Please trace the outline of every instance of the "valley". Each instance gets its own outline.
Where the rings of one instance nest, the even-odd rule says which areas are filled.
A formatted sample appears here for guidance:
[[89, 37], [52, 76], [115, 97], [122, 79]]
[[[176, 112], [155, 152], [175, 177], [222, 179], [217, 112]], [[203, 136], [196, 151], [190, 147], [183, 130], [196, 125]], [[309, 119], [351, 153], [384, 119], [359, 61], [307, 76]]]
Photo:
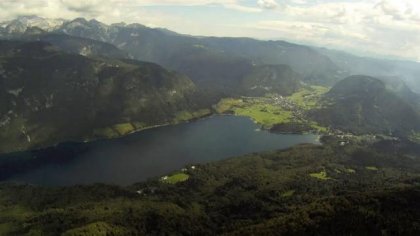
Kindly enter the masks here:
[[[420, 235], [420, 93], [420, 62], [362, 57], [339, 51], [277, 40], [263, 40], [240, 37], [195, 36], [133, 23], [104, 23], [94, 19], [47, 19], [35, 16], [20, 16], [0, 24], [0, 235], [238, 235]], [[84, 12], [76, 4], [68, 9], [73, 11]], [[208, 4], [214, 10], [219, 4]]]
[[[358, 80], [348, 75], [360, 72], [368, 74], [355, 58], [350, 55], [279, 41], [265, 41], [243, 38], [194, 37], [135, 24], [128, 25], [120, 24], [107, 25], [98, 21], [79, 18], [65, 22], [53, 29], [37, 29], [26, 24], [30, 20], [23, 18], [8, 23], [12, 28], [2, 32], [1, 53], [2, 82], [0, 121], [5, 130], [0, 137], [0, 153], [12, 152], [44, 147], [68, 141], [89, 141], [106, 138], [115, 138], [156, 126], [175, 124], [226, 112], [250, 117], [265, 129], [287, 133], [301, 132], [338, 133], [342, 132], [360, 135], [376, 133], [413, 139], [419, 129], [419, 96], [410, 90], [402, 76], [377, 76], [385, 85], [374, 97], [362, 93], [357, 102], [347, 94], [352, 91], [337, 90], [340, 94], [335, 95], [327, 91], [343, 81]], [[372, 59], [368, 62], [381, 67], [400, 66], [402, 62], [386, 62]], [[369, 88], [362, 84], [347, 83], [354, 91]], [[37, 92], [41, 83], [51, 84], [54, 80], [54, 85]], [[51, 63], [51, 71], [42, 71], [42, 65]], [[354, 71], [342, 61], [352, 62], [357, 67]], [[64, 64], [77, 62], [73, 68], [63, 68]], [[69, 122], [76, 123], [76, 127], [66, 128]], [[407, 73], [416, 73], [408, 65]], [[66, 97], [71, 94], [78, 93], [74, 98]], [[27, 92], [29, 85], [34, 90]], [[390, 103], [391, 109], [384, 108]], [[137, 60], [149, 61], [154, 63], [142, 62]]]
[[[277, 132], [281, 131], [278, 126], [295, 126], [297, 129], [306, 127], [306, 132], [323, 133], [327, 132], [327, 128], [319, 126], [315, 121], [309, 120], [306, 114], [307, 111], [317, 108], [320, 104], [321, 96], [328, 91], [328, 88], [317, 86], [308, 86], [297, 91], [289, 96], [284, 97], [278, 94], [267, 94], [263, 97], [243, 97], [235, 99], [231, 98], [222, 99], [219, 103], [214, 106], [215, 111], [219, 113], [226, 113], [249, 117], [264, 128], [269, 130], [274, 128]], [[284, 131], [287, 132], [301, 132], [298, 130]]]

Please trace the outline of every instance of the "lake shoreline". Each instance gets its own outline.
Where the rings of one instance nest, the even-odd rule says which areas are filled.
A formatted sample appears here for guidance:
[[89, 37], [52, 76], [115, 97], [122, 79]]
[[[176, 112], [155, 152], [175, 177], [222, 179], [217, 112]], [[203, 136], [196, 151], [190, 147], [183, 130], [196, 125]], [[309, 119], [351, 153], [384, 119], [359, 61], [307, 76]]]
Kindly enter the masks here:
[[307, 143], [320, 144], [318, 135], [310, 134], [305, 135], [275, 134], [268, 131], [255, 132], [260, 127], [247, 117], [214, 114], [194, 121], [180, 122], [179, 125], [171, 125], [159, 126], [138, 132], [119, 138], [100, 140], [85, 143], [81, 142], [72, 142], [62, 143], [48, 148], [4, 155], [0, 156], [0, 180], [25, 182], [40, 185], [71, 185], [97, 183], [107, 183], [123, 185], [139, 182], [149, 178], [163, 175], [182, 168], [186, 165], [206, 163], [251, 153], [285, 149], [298, 144]]
[[275, 130], [275, 126], [282, 125], [289, 125], [289, 123], [277, 124], [272, 127], [266, 127], [262, 124], [259, 123], [251, 117], [242, 115], [238, 115], [233, 113], [222, 113], [212, 112], [208, 114], [200, 117], [195, 117], [191, 119], [174, 123], [169, 122], [165, 123], [148, 126], [138, 129], [131, 131], [125, 134], [107, 138], [85, 138], [82, 140], [70, 140], [58, 142], [50, 145], [43, 145], [32, 149], [22, 150], [11, 152], [0, 153], [0, 157], [6, 155], [11, 155], [20, 153], [25, 152], [34, 151], [34, 152], [58, 146], [63, 144], [72, 143], [90, 143], [100, 141], [109, 140], [113, 140], [125, 137], [145, 131], [157, 128], [187, 124], [194, 122], [219, 116], [225, 116], [244, 117], [250, 119], [254, 124], [258, 125], [261, 130], [267, 131], [276, 134], [292, 134], [301, 135], [310, 134], [322, 136], [324, 133], [318, 131], [314, 129], [300, 130], [299, 129], [293, 130], [286, 129], [280, 130]]

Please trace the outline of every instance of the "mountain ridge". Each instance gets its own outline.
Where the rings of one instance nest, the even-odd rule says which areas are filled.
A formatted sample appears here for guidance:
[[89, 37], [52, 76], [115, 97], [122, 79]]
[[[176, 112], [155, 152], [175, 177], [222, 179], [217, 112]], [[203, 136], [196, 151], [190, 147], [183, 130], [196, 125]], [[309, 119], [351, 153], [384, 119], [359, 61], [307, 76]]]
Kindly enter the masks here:
[[[184, 61], [183, 64], [174, 62], [188, 55], [192, 56], [203, 57], [203, 53], [195, 49], [199, 47], [212, 51], [211, 54], [224, 52], [229, 57], [240, 59], [247, 58], [248, 63], [260, 65], [269, 64], [285, 64], [290, 66], [302, 76], [305, 82], [312, 84], [332, 86], [334, 83], [351, 75], [363, 74], [376, 77], [385, 76], [396, 76], [401, 78], [416, 91], [420, 91], [420, 68], [420, 63], [377, 59], [364, 57], [358, 57], [346, 52], [296, 44], [280, 40], [274, 41], [240, 37], [236, 38], [222, 37], [210, 37], [183, 35], [167, 29], [155, 28], [150, 28], [137, 23], [129, 24], [122, 23], [104, 24], [94, 19], [76, 18], [77, 19], [63, 21], [62, 25], [49, 31], [98, 40], [112, 44], [129, 54], [131, 58], [143, 61], [153, 62], [188, 75], [194, 81], [201, 79], [195, 77], [198, 72], [191, 72], [185, 69], [190, 61]], [[224, 81], [229, 80], [229, 74], [223, 74], [215, 80]], [[5, 31], [0, 28], [0, 35]]]
[[[30, 42], [0, 41], [0, 99], [1, 103], [0, 112], [1, 126], [3, 130], [0, 135], [0, 152], [8, 152], [54, 144], [58, 142], [73, 140], [82, 140], [89, 137], [107, 137], [111, 135], [123, 135], [128, 131], [127, 126], [131, 130], [138, 129], [147, 126], [170, 122], [174, 120], [177, 112], [194, 109], [196, 103], [191, 99], [194, 95], [198, 101], [195, 85], [186, 76], [164, 69], [160, 66], [152, 63], [123, 61], [115, 59], [108, 59], [97, 57], [93, 58], [64, 52], [46, 42]], [[120, 132], [119, 127], [108, 129], [118, 124], [126, 124], [124, 130]]]
[[412, 133], [420, 131], [420, 113], [416, 108], [416, 104], [403, 99], [387, 87], [386, 83], [376, 78], [368, 76], [359, 75], [357, 76], [351, 76], [339, 82], [324, 96], [322, 108], [311, 112], [313, 117], [320, 122], [338, 129], [349, 131], [360, 134], [375, 133], [389, 134], [404, 137]]
[[[290, 66], [296, 71], [303, 74], [303, 78], [316, 83], [325, 83], [318, 78], [325, 77], [329, 77], [327, 84], [338, 78], [336, 66], [326, 57], [318, 53], [309, 47], [280, 41], [276, 42], [270, 41], [261, 41], [249, 38], [231, 38], [197, 37], [186, 35], [182, 35], [166, 29], [156, 29], [137, 24], [133, 25], [117, 24], [106, 25], [95, 20], [87, 20], [83, 18], [78, 18], [73, 20], [65, 22], [60, 28], [54, 31], [75, 36], [89, 38], [110, 43], [129, 53], [132, 58], [143, 61], [148, 61], [160, 64], [168, 68], [176, 70], [188, 75], [195, 81], [201, 78], [195, 78], [196, 72], [190, 72], [184, 68], [192, 61], [186, 61], [182, 64], [176, 61], [188, 56], [193, 57], [209, 58], [210, 62], [213, 55], [218, 54], [224, 58], [234, 58], [239, 61], [247, 58], [249, 64], [256, 64], [260, 65], [269, 64], [285, 64]], [[224, 74], [215, 79], [225, 81], [229, 79], [229, 74]], [[297, 55], [294, 57], [284, 57], [284, 49], [291, 55]], [[239, 48], [248, 53], [239, 52], [237, 47], [232, 47], [235, 45], [243, 45]], [[253, 47], [259, 49], [255, 50], [256, 54], [248, 50]], [[266, 53], [271, 56], [262, 57]], [[318, 60], [318, 64], [313, 63]]]

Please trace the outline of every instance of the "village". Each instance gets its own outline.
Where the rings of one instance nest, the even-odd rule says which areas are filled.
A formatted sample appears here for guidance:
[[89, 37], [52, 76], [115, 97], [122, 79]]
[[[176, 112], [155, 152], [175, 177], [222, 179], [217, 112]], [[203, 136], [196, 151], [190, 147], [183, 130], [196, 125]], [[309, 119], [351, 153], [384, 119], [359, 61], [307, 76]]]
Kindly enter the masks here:
[[[319, 94], [313, 93], [310, 93], [302, 95], [300, 104], [296, 103], [296, 98], [291, 97], [293, 96], [286, 97], [279, 94], [270, 94], [264, 97], [254, 97], [242, 96], [241, 99], [244, 104], [260, 104], [262, 103], [271, 106], [279, 108], [285, 111], [291, 112], [292, 116], [292, 120], [289, 122], [298, 123], [311, 123], [311, 122], [306, 113], [308, 110], [308, 101], [317, 101], [319, 98]], [[344, 146], [350, 143], [373, 143], [380, 140], [391, 140], [396, 141], [400, 139], [391, 135], [365, 134], [356, 134], [349, 132], [347, 132], [330, 126], [325, 129], [315, 131], [324, 136], [328, 136], [333, 137], [340, 146]], [[260, 112], [265, 112], [269, 113], [270, 109], [266, 108], [262, 108]]]

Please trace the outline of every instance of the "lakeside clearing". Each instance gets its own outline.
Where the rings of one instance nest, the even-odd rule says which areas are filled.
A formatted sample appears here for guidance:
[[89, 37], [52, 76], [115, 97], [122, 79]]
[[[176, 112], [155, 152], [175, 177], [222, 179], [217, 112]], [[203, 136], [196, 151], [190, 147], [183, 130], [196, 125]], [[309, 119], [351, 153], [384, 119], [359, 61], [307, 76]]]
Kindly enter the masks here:
[[218, 104], [214, 105], [214, 110], [220, 114], [232, 114], [240, 116], [245, 116], [250, 118], [256, 123], [260, 125], [265, 129], [271, 129], [276, 126], [279, 132], [292, 133], [296, 133], [313, 132], [324, 133], [328, 131], [328, 128], [323, 126], [312, 120], [308, 119], [306, 113], [307, 111], [321, 107], [321, 96], [328, 91], [328, 88], [319, 86], [311, 86], [302, 89], [290, 96], [286, 97], [276, 94], [268, 94], [264, 97], [253, 97], [227, 98], [221, 99]]

